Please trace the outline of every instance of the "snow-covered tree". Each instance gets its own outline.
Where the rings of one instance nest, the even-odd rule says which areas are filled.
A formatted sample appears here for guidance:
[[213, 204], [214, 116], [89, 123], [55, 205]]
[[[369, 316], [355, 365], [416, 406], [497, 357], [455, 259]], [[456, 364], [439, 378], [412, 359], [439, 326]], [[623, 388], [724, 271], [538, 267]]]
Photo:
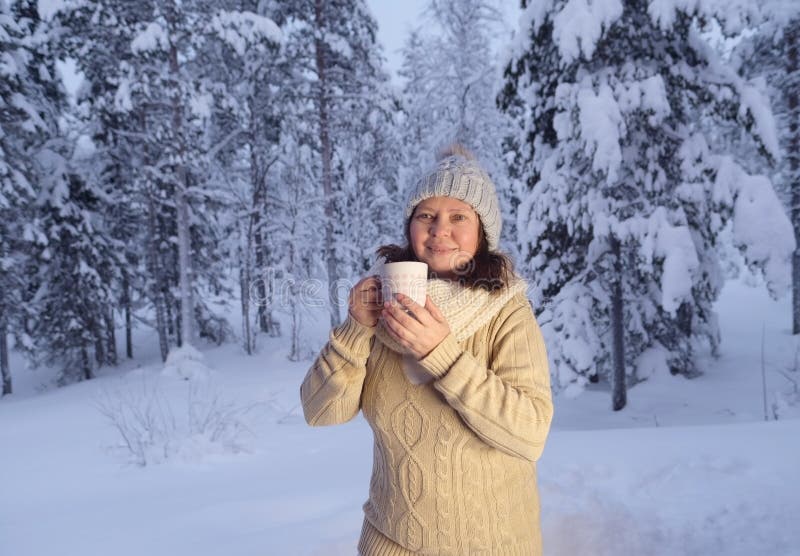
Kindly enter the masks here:
[[63, 383], [93, 378], [95, 367], [115, 362], [114, 320], [111, 311], [113, 304], [113, 287], [118, 285], [114, 271], [120, 267], [115, 244], [109, 237], [105, 228], [106, 200], [78, 176], [71, 174], [66, 189], [56, 188], [43, 191], [46, 195], [41, 204], [39, 215], [44, 234], [48, 239], [39, 254], [38, 289], [36, 295], [37, 314], [35, 334], [38, 351], [46, 362], [63, 366], [59, 381]]
[[[737, 47], [734, 58], [744, 74], [751, 78], [762, 78], [764, 87], [768, 90], [776, 118], [777, 130], [781, 146], [781, 155], [772, 180], [788, 208], [794, 232], [795, 244], [800, 248], [800, 4], [789, 0], [770, 0], [761, 5], [763, 20], [754, 34], [749, 34]], [[794, 334], [800, 334], [800, 249], [796, 248], [792, 260], [792, 326]]]
[[[240, 96], [230, 89], [231, 83], [224, 69], [231, 56], [246, 55], [250, 44], [273, 40], [279, 33], [271, 19], [245, 10], [226, 10], [224, 4], [195, 1], [156, 3], [148, 21], [139, 22], [130, 46], [133, 56], [118, 87], [117, 106], [131, 114], [142, 113], [139, 133], [144, 160], [138, 170], [139, 187], [145, 192], [148, 216], [148, 266], [155, 282], [151, 290], [157, 306], [156, 315], [164, 355], [166, 333], [171, 327], [173, 308], [179, 309], [181, 317], [176, 322], [179, 342], [192, 342], [194, 323], [199, 326], [200, 335], [218, 341], [225, 326], [196, 294], [199, 287], [219, 290], [224, 261], [218, 252], [222, 231], [215, 225], [219, 220], [214, 214], [225, 207], [227, 201], [208, 177], [215, 175], [216, 155], [243, 132], [236, 124], [225, 134], [224, 119], [236, 119]], [[176, 306], [171, 301], [175, 268], [179, 286]], [[175, 248], [171, 247], [173, 238], [177, 239]]]
[[[429, 0], [424, 14], [426, 27], [413, 30], [407, 38], [403, 51], [403, 62], [399, 73], [403, 80], [403, 104], [406, 117], [402, 128], [404, 160], [401, 181], [407, 186], [433, 163], [438, 150], [456, 140], [473, 151], [495, 181], [502, 201], [504, 214], [511, 214], [513, 196], [506, 185], [506, 169], [502, 162], [502, 142], [508, 134], [507, 121], [496, 105], [496, 96], [501, 84], [498, 56], [493, 47], [494, 37], [502, 30], [503, 20], [497, 2], [490, 0]], [[504, 228], [504, 238], [513, 238], [513, 224]]]
[[[61, 38], [63, 54], [75, 60], [82, 77], [82, 87], [77, 91], [74, 115], [80, 125], [81, 141], [90, 143], [90, 148], [81, 148], [73, 164], [84, 182], [102, 193], [105, 205], [104, 224], [109, 240], [113, 241], [119, 265], [114, 271], [118, 281], [113, 290], [113, 305], [109, 310], [112, 319], [117, 308], [121, 313], [125, 328], [125, 353], [128, 358], [133, 358], [134, 307], [144, 305], [147, 298], [145, 259], [145, 233], [147, 221], [143, 194], [135, 177], [144, 155], [140, 126], [142, 117], [128, 112], [117, 103], [126, 101], [125, 90], [120, 91], [120, 85], [126, 81], [133, 56], [131, 44], [139, 26], [149, 19], [153, 7], [150, 2], [82, 2], [64, 9], [57, 15], [68, 30]], [[109, 342], [110, 362], [114, 360], [114, 342]]]
[[36, 144], [36, 135], [47, 131], [45, 122], [40, 118], [36, 104], [35, 85], [28, 74], [32, 54], [26, 45], [27, 31], [7, 2], [3, 0], [0, 4], [0, 50], [3, 54], [0, 60], [0, 166], [0, 374], [2, 378], [2, 395], [12, 394], [12, 380], [9, 359], [8, 334], [21, 319], [27, 267], [26, 244], [39, 233], [35, 225], [26, 224], [31, 218], [30, 208], [34, 198], [35, 168], [31, 150]]
[[733, 238], [749, 262], [762, 268], [773, 293], [788, 285], [785, 265], [794, 246], [789, 225], [768, 179], [746, 174], [731, 156], [716, 151], [704, 132], [710, 120], [728, 121], [753, 134], [766, 156], [777, 156], [777, 146], [768, 104], [755, 86], [737, 76], [700, 37], [700, 20], [719, 19], [725, 33], [739, 32], [752, 11], [747, 2], [713, 3], [637, 0], [604, 0], [588, 3], [578, 0], [525, 1], [520, 37], [506, 71], [507, 82], [499, 101], [517, 123], [515, 148], [508, 153], [511, 173], [525, 192], [516, 217], [524, 271], [534, 280], [557, 387], [579, 389], [591, 378], [610, 378], [615, 411], [626, 404], [626, 383], [645, 379], [653, 372], [696, 374], [695, 355], [700, 344], [716, 351], [720, 333], [712, 305], [723, 284], [715, 245], [726, 226], [733, 226]]
[[[330, 318], [332, 326], [340, 323], [342, 301], [339, 297], [341, 280], [346, 280], [358, 269], [362, 269], [364, 255], [349, 248], [355, 237], [349, 224], [353, 219], [376, 218], [374, 214], [348, 214], [348, 201], [356, 194], [350, 189], [355, 168], [363, 175], [378, 175], [380, 166], [387, 159], [352, 158], [350, 148], [359, 141], [365, 125], [372, 126], [370, 134], [376, 135], [388, 131], [380, 128], [393, 120], [391, 113], [395, 110], [388, 88], [388, 76], [383, 72], [381, 48], [376, 39], [376, 24], [364, 0], [310, 0], [296, 3], [297, 8], [287, 41], [298, 50], [298, 56], [308, 77], [304, 85], [296, 90], [295, 95], [308, 100], [308, 104], [298, 107], [307, 111], [305, 118], [315, 123], [317, 131], [314, 147], [319, 157], [319, 173], [316, 179], [325, 200], [324, 259], [329, 290]], [[381, 185], [392, 187], [393, 168], [385, 168], [389, 181], [383, 179]], [[376, 183], [358, 183], [367, 191], [376, 187]], [[389, 145], [392, 141], [379, 139], [381, 146]]]
[[22, 233], [27, 261], [17, 261], [26, 276], [21, 301], [28, 311], [24, 323], [25, 332], [31, 331], [31, 341], [21, 343], [36, 360], [60, 365], [62, 381], [92, 377], [94, 365], [107, 363], [112, 357], [113, 320], [109, 320], [109, 291], [111, 287], [114, 255], [101, 221], [103, 198], [71, 170], [74, 138], [69, 137], [65, 122], [67, 101], [56, 67], [63, 29], [58, 19], [36, 2], [19, 0], [11, 4], [11, 12], [25, 46], [26, 56], [18, 59], [23, 88], [11, 104], [23, 108], [30, 120], [25, 131], [28, 137], [21, 137], [11, 128], [12, 139], [22, 139], [21, 161], [28, 166], [28, 190], [33, 193], [24, 213], [16, 213], [17, 223], [24, 222]]
[[424, 32], [419, 29], [412, 31], [403, 50], [403, 64], [399, 74], [404, 80], [403, 100], [407, 117], [404, 131], [407, 137], [410, 162], [417, 165], [433, 163], [437, 149], [456, 141], [466, 146], [486, 161], [489, 171], [500, 170], [499, 163], [492, 162], [499, 156], [498, 142], [504, 136], [500, 114], [496, 107], [495, 98], [498, 86], [499, 64], [492, 48], [492, 39], [503, 23], [495, 1], [487, 0], [430, 0], [426, 9], [428, 25]]
[[277, 186], [270, 196], [269, 205], [282, 216], [273, 220], [269, 229], [270, 240], [283, 245], [281, 261], [270, 269], [269, 284], [270, 305], [279, 307], [290, 314], [289, 359], [295, 361], [305, 359], [311, 354], [304, 340], [305, 323], [313, 318], [312, 310], [323, 300], [320, 296], [323, 292], [313, 290], [308, 287], [322, 282], [313, 278], [321, 274], [321, 260], [318, 254], [322, 251], [324, 239], [315, 223], [324, 221], [325, 199], [313, 182], [319, 162], [312, 147], [315, 141], [313, 126], [296, 125], [284, 132], [282, 143], [282, 156], [275, 175]]
[[[238, 262], [239, 282], [242, 307], [243, 347], [247, 353], [254, 353], [257, 330], [275, 336], [280, 330], [271, 305], [267, 303], [270, 269], [276, 262], [276, 252], [280, 247], [269, 235], [268, 230], [277, 216], [270, 204], [269, 197], [276, 184], [274, 168], [279, 159], [283, 121], [290, 116], [295, 86], [304, 79], [293, 50], [284, 46], [283, 33], [277, 26], [284, 26], [296, 9], [291, 3], [261, 2], [240, 3], [240, 8], [273, 21], [275, 25], [272, 34], [252, 37], [225, 45], [222, 50], [225, 62], [219, 73], [231, 93], [228, 99], [227, 116], [215, 118], [215, 133], [222, 139], [238, 132], [238, 136], [217, 153], [216, 167], [212, 167], [215, 181], [227, 184], [236, 203], [228, 217], [235, 243], [231, 250]], [[254, 316], [257, 327], [250, 321]]]

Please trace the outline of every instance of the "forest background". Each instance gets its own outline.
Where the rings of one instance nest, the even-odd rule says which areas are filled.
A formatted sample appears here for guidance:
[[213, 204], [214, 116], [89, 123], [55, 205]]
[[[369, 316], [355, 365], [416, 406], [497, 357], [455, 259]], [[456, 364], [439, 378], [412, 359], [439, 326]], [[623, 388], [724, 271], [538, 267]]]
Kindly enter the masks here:
[[[502, 246], [531, 285], [529, 293], [548, 342], [554, 391], [576, 394], [592, 383], [609, 384], [615, 410], [625, 406], [626, 389], [661, 371], [693, 377], [701, 373], [696, 357], [718, 353], [721, 337], [714, 306], [726, 279], [742, 271], [759, 276], [774, 298], [792, 292], [793, 335], [800, 332], [800, 164], [798, 160], [798, 18], [793, 2], [561, 1], [522, 2], [516, 26], [489, 0], [433, 0], [425, 4], [421, 24], [408, 30], [396, 81], [389, 77], [374, 15], [363, 1], [154, 2], [18, 1], [2, 2], [2, 119], [0, 188], [0, 359], [4, 395], [14, 391], [8, 353], [18, 349], [32, 366], [57, 366], [59, 386], [95, 377], [98, 370], [132, 357], [134, 328], [153, 328], [163, 361], [174, 347], [237, 341], [247, 355], [257, 355], [259, 337], [284, 337], [291, 362], [311, 357], [316, 347], [308, 332], [314, 307], [326, 306], [332, 327], [341, 322], [347, 290], [372, 265], [377, 246], [401, 241], [404, 192], [444, 144], [457, 140], [473, 150], [496, 181], [506, 215]], [[63, 85], [65, 63], [81, 83], [71, 96]], [[238, 305], [241, 323], [235, 329], [219, 306]]]

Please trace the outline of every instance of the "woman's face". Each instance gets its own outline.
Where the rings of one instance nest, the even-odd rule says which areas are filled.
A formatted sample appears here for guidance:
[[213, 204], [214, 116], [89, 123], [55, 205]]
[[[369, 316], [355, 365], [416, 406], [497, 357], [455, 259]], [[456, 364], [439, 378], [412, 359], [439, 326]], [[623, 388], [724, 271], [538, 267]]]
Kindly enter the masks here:
[[411, 245], [418, 260], [427, 263], [430, 270], [435, 272], [440, 278], [453, 279], [457, 277], [456, 269], [473, 258], [479, 246], [479, 217], [468, 203], [449, 197], [432, 197], [419, 203], [412, 214], [410, 224], [410, 235]]

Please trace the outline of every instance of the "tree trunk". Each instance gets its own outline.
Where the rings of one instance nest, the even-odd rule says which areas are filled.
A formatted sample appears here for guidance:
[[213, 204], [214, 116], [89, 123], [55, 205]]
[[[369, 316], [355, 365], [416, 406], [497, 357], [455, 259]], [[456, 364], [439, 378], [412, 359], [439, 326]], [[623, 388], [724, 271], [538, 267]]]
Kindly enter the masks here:
[[796, 20], [786, 31], [786, 39], [789, 45], [787, 74], [795, 76], [791, 88], [787, 92], [787, 97], [789, 113], [789, 148], [787, 152], [790, 170], [789, 175], [791, 194], [791, 219], [794, 231], [796, 246], [792, 259], [793, 295], [792, 311], [793, 334], [800, 334], [800, 121], [800, 110], [798, 110], [800, 102], [800, 83], [796, 82], [800, 74], [800, 20]]
[[87, 347], [85, 341], [81, 346], [81, 362], [83, 374], [83, 378], [86, 380], [90, 380], [94, 378], [94, 374], [92, 370], [89, 356]]
[[300, 338], [301, 317], [300, 310], [298, 306], [299, 300], [293, 297], [291, 302], [292, 306], [292, 318], [291, 337], [290, 352], [288, 359], [293, 362], [300, 361], [301, 357]]
[[614, 259], [614, 282], [612, 288], [611, 311], [613, 346], [612, 407], [615, 412], [624, 408], [626, 403], [625, 361], [624, 342], [623, 306], [622, 287], [622, 269], [620, 247], [620, 243], [617, 238], [611, 237], [611, 248]]
[[107, 362], [105, 349], [104, 336], [101, 323], [96, 318], [92, 318], [89, 324], [88, 328], [94, 339], [95, 350], [94, 348], [95, 361], [98, 368], [102, 366]]
[[337, 292], [338, 276], [334, 245], [334, 199], [332, 172], [331, 168], [332, 160], [332, 148], [330, 134], [326, 56], [325, 51], [325, 44], [320, 37], [324, 29], [323, 12], [323, 0], [315, 0], [315, 23], [317, 32], [315, 40], [315, 55], [319, 89], [318, 103], [321, 147], [322, 157], [322, 175], [326, 222], [325, 237], [325, 252], [329, 289], [330, 315], [331, 326], [335, 327], [340, 323], [339, 302]]
[[7, 339], [8, 330], [4, 315], [0, 314], [0, 375], [2, 375], [2, 384], [3, 382], [2, 393], [3, 396], [12, 394], [12, 381], [9, 362], [9, 351]]
[[106, 350], [106, 360], [108, 364], [116, 366], [118, 362], [118, 358], [116, 346], [116, 337], [114, 313], [113, 307], [109, 307], [105, 314], [106, 334], [106, 341], [107, 345]]
[[[243, 347], [248, 355], [252, 355], [253, 351], [253, 342], [250, 318], [250, 296], [251, 272], [249, 260], [250, 248], [249, 233], [245, 248], [240, 254], [239, 268], [240, 276], [240, 292], [244, 343]], [[259, 302], [259, 309], [264, 302]]]
[[169, 349], [169, 337], [167, 308], [168, 300], [164, 293], [164, 280], [158, 246], [158, 222], [153, 199], [148, 196], [148, 236], [149, 264], [154, 284], [151, 290], [156, 316], [156, 324], [162, 361], [166, 361]]
[[[290, 361], [298, 361], [301, 359], [300, 348], [300, 335], [301, 319], [299, 303], [301, 302], [298, 294], [297, 283], [293, 280], [290, 285], [290, 291], [291, 313], [292, 319], [290, 353], [288, 357]], [[289, 269], [292, 275], [297, 275], [297, 264], [296, 249], [294, 243], [290, 243], [289, 248]], [[292, 216], [291, 234], [294, 235], [298, 221], [298, 216], [295, 212]]]
[[182, 312], [182, 308], [180, 299], [175, 300], [176, 307], [175, 313], [179, 316], [174, 320], [175, 327], [177, 347], [183, 346], [183, 337], [181, 331], [181, 324], [182, 320], [181, 318]]
[[126, 355], [128, 359], [133, 359], [132, 336], [132, 320], [131, 297], [131, 287], [127, 273], [126, 271], [123, 275], [122, 287], [123, 289], [122, 305], [125, 319], [126, 343]]
[[[250, 171], [253, 193], [250, 211], [251, 216], [248, 231], [247, 244], [251, 245], [251, 237], [255, 247], [255, 258], [256, 272], [263, 272], [267, 263], [265, 244], [262, 228], [262, 211], [266, 202], [265, 198], [264, 183], [265, 177], [263, 176], [254, 139], [256, 130], [251, 128], [251, 152], [250, 161], [251, 167]], [[263, 280], [259, 280], [256, 284], [258, 298], [257, 311], [260, 332], [269, 333], [269, 322], [266, 305], [267, 299], [266, 285]], [[248, 281], [247, 287], [248, 295], [251, 282]], [[250, 258], [249, 250], [244, 256]], [[252, 273], [248, 272], [248, 276], [250, 279]]]
[[155, 301], [156, 323], [159, 340], [160, 354], [161, 354], [162, 362], [166, 361], [169, 350], [169, 339], [167, 327], [167, 318], [165, 311], [166, 302], [161, 295], [157, 295]]
[[[176, 91], [172, 101], [174, 133], [179, 142], [178, 148], [179, 160], [176, 167], [177, 180], [175, 204], [176, 208], [179, 268], [179, 281], [181, 301], [180, 322], [180, 342], [182, 346], [191, 345], [193, 338], [193, 315], [194, 309], [190, 262], [190, 224], [189, 219], [188, 178], [185, 165], [185, 147], [181, 133], [183, 116], [179, 96]], [[170, 71], [176, 83], [180, 80], [177, 47], [173, 43], [170, 48]]]

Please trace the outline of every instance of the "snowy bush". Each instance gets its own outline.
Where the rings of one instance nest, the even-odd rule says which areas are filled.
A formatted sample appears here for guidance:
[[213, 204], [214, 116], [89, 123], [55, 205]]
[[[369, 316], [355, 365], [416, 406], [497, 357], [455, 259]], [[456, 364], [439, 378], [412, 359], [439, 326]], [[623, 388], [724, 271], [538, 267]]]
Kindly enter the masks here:
[[139, 385], [126, 384], [117, 389], [103, 391], [94, 404], [98, 410], [117, 431], [119, 442], [114, 447], [132, 463], [141, 466], [163, 463], [171, 459], [186, 461], [197, 461], [208, 455], [244, 452], [243, 436], [248, 433], [247, 418], [256, 404], [243, 405], [224, 399], [217, 388], [209, 381], [189, 381], [184, 397], [170, 396], [158, 381], [149, 382], [144, 378]]

